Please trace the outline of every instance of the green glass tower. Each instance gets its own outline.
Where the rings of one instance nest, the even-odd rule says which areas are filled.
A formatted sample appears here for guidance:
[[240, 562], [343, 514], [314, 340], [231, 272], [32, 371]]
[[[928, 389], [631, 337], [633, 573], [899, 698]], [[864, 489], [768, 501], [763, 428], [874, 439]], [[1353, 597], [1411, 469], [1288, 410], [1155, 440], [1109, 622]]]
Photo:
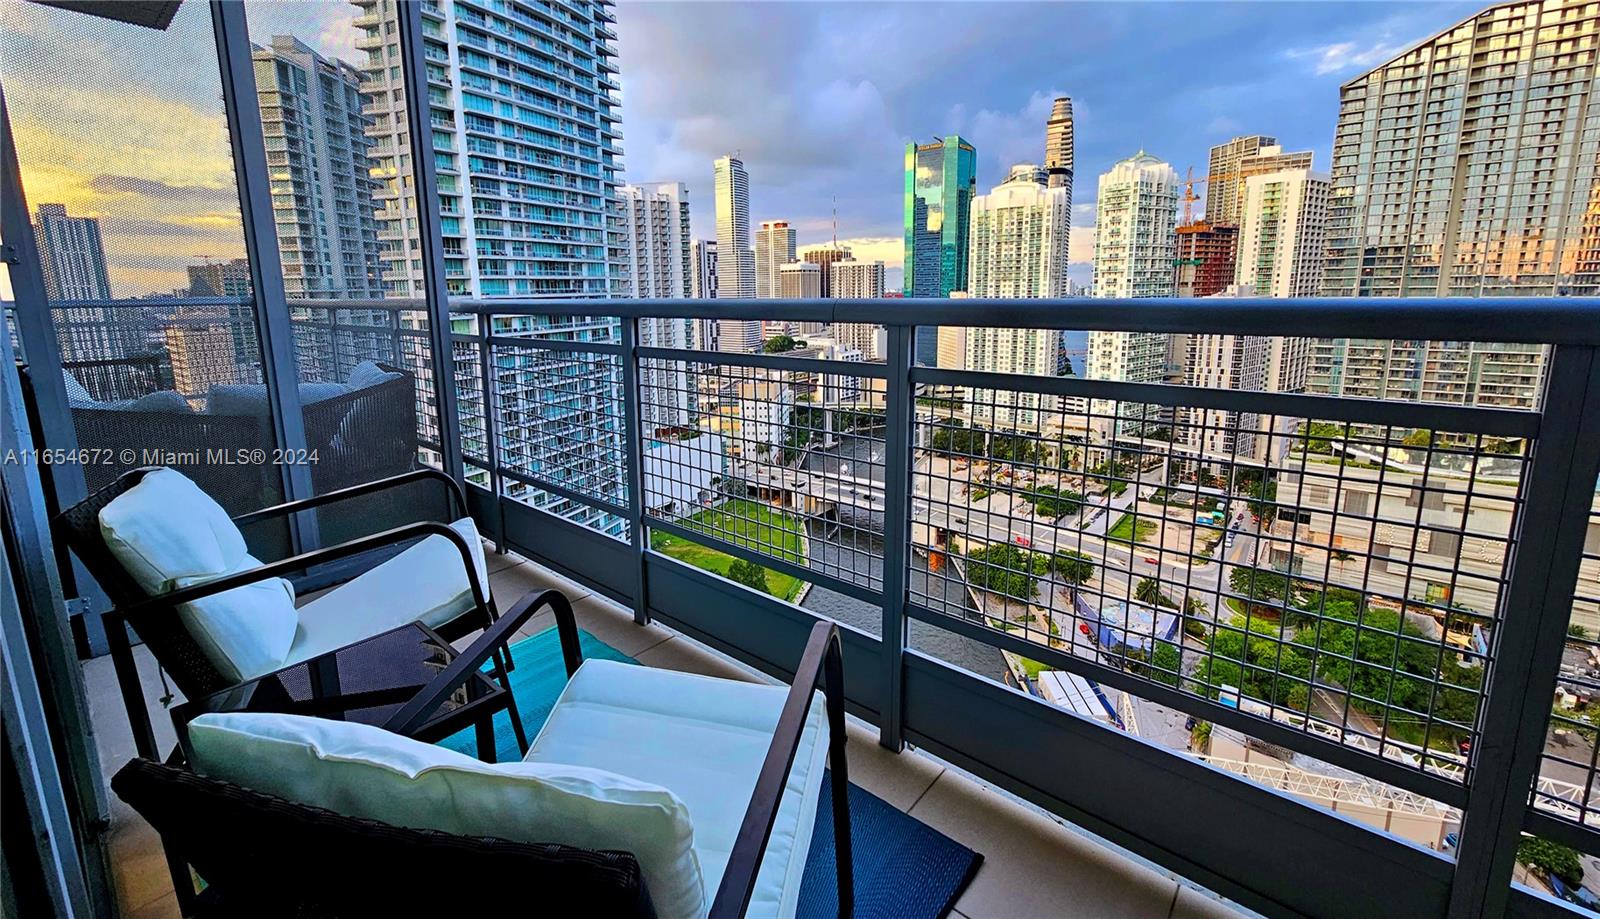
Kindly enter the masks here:
[[967, 254], [971, 204], [976, 188], [976, 148], [955, 134], [928, 144], [907, 144], [905, 159], [905, 235], [904, 290], [908, 297], [943, 297], [966, 288]]

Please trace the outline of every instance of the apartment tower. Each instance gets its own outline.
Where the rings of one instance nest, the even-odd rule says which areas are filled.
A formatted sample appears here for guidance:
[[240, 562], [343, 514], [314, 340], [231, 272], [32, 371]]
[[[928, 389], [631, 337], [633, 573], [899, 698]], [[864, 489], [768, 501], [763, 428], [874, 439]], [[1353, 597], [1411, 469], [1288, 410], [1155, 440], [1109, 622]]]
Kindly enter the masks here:
[[780, 268], [796, 261], [797, 245], [796, 229], [786, 220], [762, 221], [755, 235], [755, 294], [757, 298], [766, 299], [780, 297]]
[[[1066, 296], [1071, 207], [1070, 194], [1065, 186], [1050, 187], [1045, 168], [1029, 164], [1013, 166], [1006, 180], [986, 194], [977, 196], [972, 203], [967, 294], [977, 298], [1053, 298]], [[981, 371], [1053, 376], [1057, 372], [1062, 340], [1057, 330], [974, 327], [966, 329], [966, 369]], [[1053, 410], [1057, 400], [1035, 393], [998, 393], [992, 390], [969, 390], [967, 399], [975, 422], [990, 426], [1036, 426], [1040, 410]]]

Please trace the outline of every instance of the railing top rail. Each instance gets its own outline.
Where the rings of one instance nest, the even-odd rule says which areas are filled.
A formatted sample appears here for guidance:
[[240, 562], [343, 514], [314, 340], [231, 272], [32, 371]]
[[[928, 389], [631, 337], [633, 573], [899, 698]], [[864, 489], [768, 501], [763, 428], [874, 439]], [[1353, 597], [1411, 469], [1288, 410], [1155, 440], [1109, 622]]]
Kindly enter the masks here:
[[451, 312], [483, 314], [584, 315], [716, 319], [784, 319], [800, 321], [869, 323], [900, 326], [937, 325], [1183, 333], [1221, 333], [1339, 338], [1462, 340], [1600, 346], [1600, 298], [1230, 298], [924, 299], [901, 298], [829, 299], [492, 299], [452, 298]]

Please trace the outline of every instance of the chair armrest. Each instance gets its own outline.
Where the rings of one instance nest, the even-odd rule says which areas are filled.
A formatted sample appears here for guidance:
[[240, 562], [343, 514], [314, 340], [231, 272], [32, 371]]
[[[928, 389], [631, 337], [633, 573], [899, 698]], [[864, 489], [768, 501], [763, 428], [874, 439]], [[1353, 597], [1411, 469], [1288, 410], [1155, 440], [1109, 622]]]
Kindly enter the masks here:
[[519, 628], [543, 606], [549, 605], [554, 614], [569, 678], [582, 661], [573, 609], [561, 591], [551, 589], [537, 593], [529, 592], [492, 625], [465, 651], [456, 657], [425, 687], [384, 724], [384, 729], [407, 736], [430, 717], [444, 701], [478, 671], [497, 649], [507, 644]]
[[848, 784], [846, 771], [841, 642], [837, 624], [819, 621], [812, 629], [779, 718], [777, 726], [709, 914], [709, 919], [736, 919], [746, 912], [800, 741], [814, 693], [822, 683], [828, 717], [835, 841], [840, 916], [849, 916], [853, 908], [853, 885], [848, 810], [845, 794]]
[[445, 485], [452, 505], [459, 510], [462, 516], [466, 516], [466, 501], [460, 483], [440, 470], [429, 468], [422, 468], [397, 475], [329, 492], [309, 498], [287, 502], [258, 510], [233, 518], [234, 524], [242, 526], [262, 520], [376, 493], [390, 488], [425, 480], [436, 480]]
[[173, 609], [179, 604], [200, 599], [272, 577], [278, 577], [312, 565], [347, 557], [422, 536], [440, 535], [450, 540], [460, 553], [475, 604], [482, 607], [486, 602], [473, 559], [472, 550], [466, 539], [452, 527], [436, 522], [420, 522], [399, 527], [323, 549], [315, 550], [149, 598], [126, 608], [106, 613], [111, 620], [132, 622], [137, 629], [136, 619], [162, 609]]

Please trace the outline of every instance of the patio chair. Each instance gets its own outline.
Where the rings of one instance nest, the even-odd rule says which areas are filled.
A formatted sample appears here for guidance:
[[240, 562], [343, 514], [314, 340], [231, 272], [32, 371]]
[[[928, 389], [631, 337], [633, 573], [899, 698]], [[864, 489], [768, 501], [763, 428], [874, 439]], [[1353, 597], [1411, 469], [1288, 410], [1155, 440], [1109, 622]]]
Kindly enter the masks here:
[[[475, 663], [459, 658], [382, 728], [292, 715], [206, 714], [189, 723], [183, 748], [198, 777], [135, 759], [113, 779], [113, 790], [155, 825], [171, 858], [193, 867], [207, 888], [199, 898], [246, 904], [266, 915], [371, 916], [396, 898], [396, 878], [413, 878], [406, 891], [429, 885], [428, 876], [481, 878], [438, 912], [484, 911], [483, 891], [498, 903], [519, 897], [517, 914], [650, 916], [673, 919], [794, 916], [828, 762], [840, 915], [849, 916], [853, 902], [840, 639], [832, 622], [814, 625], [790, 687], [762, 685], [581, 658], [570, 606], [556, 603], [554, 610], [569, 682], [522, 763], [489, 764], [401, 736], [459, 688]], [[420, 846], [442, 841], [504, 855], [459, 875], [407, 859], [395, 870], [382, 869], [385, 846], [415, 838]], [[578, 864], [569, 878], [553, 871], [525, 877], [500, 868], [519, 856], [538, 864], [542, 845], [553, 860]], [[406, 915], [431, 915], [425, 893], [402, 903]], [[607, 862], [608, 873], [583, 858]]]
[[[198, 698], [376, 635], [417, 620], [451, 640], [491, 625], [497, 617], [480, 540], [459, 485], [442, 471], [422, 469], [229, 518], [221, 507], [176, 469], [157, 467], [132, 470], [55, 518], [54, 529], [109, 595], [114, 607], [102, 616], [117, 677], [140, 756], [157, 758], [148, 708], [130, 646], [128, 627], [149, 646], [158, 664], [188, 699]], [[427, 482], [442, 487], [452, 522], [416, 522], [269, 563], [249, 556], [239, 527]], [[314, 566], [375, 552], [399, 553], [296, 608], [292, 586], [284, 579]], [[508, 684], [509, 655], [496, 651], [497, 677]], [[520, 720], [513, 711], [513, 726], [525, 745]]]

